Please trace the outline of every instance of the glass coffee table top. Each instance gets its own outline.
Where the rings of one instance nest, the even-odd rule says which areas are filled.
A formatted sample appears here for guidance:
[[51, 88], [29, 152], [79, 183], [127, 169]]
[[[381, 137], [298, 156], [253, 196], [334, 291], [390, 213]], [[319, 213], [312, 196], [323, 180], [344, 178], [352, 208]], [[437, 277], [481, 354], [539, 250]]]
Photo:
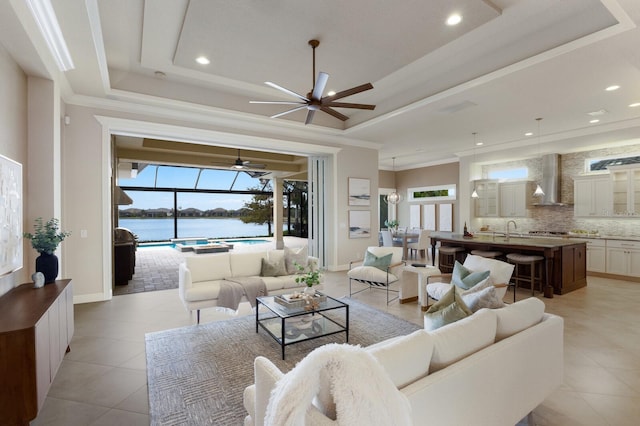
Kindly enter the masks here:
[[[326, 300], [322, 301], [312, 310], [307, 309], [303, 306], [289, 307], [275, 301], [275, 296], [257, 297], [256, 322], [256, 333], [262, 328], [279, 343], [282, 349], [282, 356], [284, 360], [285, 347], [288, 345], [321, 337], [343, 332], [346, 334], [346, 340], [348, 343], [348, 327], [349, 305], [339, 300], [326, 296]], [[343, 315], [324, 315], [330, 311], [337, 311], [342, 310]]]

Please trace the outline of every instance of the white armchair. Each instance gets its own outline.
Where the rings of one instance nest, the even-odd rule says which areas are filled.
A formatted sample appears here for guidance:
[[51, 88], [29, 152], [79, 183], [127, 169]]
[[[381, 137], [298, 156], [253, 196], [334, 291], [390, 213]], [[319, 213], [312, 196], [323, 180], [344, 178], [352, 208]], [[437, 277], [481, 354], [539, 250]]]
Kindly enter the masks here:
[[[514, 269], [514, 265], [494, 259], [468, 254], [462, 266], [473, 272], [490, 271], [490, 284], [496, 288], [496, 294], [501, 300], [505, 296]], [[439, 300], [452, 287], [450, 281], [452, 274], [440, 274], [427, 277], [426, 293], [427, 295], [427, 306], [429, 297], [435, 300]]]
[[[403, 255], [403, 247], [389, 247], [385, 246], [379, 247], [368, 247], [367, 251], [371, 254], [374, 261], [367, 262], [367, 257], [365, 254], [365, 260], [349, 262], [349, 272], [348, 270], [350, 296], [370, 288], [386, 289], [387, 297], [387, 304], [399, 298], [398, 297], [390, 298], [389, 292], [399, 293], [399, 289], [390, 289], [391, 285], [398, 280], [405, 264], [402, 259]], [[390, 261], [385, 264], [374, 266], [375, 260], [383, 257], [391, 254]], [[365, 288], [355, 291], [352, 290], [352, 280], [367, 285]]]

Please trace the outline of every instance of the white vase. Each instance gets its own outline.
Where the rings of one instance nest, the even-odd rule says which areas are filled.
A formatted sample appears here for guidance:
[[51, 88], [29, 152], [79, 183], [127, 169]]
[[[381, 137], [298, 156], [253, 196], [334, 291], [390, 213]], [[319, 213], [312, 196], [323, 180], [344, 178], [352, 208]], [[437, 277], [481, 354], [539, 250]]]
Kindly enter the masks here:
[[316, 292], [315, 288], [311, 286], [306, 286], [304, 290], [303, 289], [303, 293], [310, 296], [314, 296]]

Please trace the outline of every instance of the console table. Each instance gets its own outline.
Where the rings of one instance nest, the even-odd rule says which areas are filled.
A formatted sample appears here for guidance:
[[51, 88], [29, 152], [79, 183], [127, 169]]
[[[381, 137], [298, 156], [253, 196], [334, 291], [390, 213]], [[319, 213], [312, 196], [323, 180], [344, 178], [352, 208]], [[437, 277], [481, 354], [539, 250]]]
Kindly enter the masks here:
[[38, 289], [33, 288], [33, 283], [28, 283], [15, 287], [0, 298], [0, 353], [2, 357], [0, 364], [0, 375], [2, 382], [0, 389], [0, 417], [3, 425], [28, 425], [30, 420], [34, 419], [42, 406], [71, 340], [74, 331], [73, 292], [70, 278], [56, 281]]

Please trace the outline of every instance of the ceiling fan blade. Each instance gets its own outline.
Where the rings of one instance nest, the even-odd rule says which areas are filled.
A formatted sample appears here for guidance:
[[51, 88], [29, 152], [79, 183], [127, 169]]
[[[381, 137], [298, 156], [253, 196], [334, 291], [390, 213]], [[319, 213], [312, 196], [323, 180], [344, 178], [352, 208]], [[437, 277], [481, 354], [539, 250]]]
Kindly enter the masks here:
[[326, 100], [335, 100], [339, 99], [359, 93], [373, 88], [373, 86], [370, 82], [362, 85], [349, 89], [339, 92], [332, 96], [327, 96], [322, 99], [323, 103]]
[[277, 114], [270, 117], [271, 118], [277, 118], [284, 115], [297, 111], [303, 109], [307, 108], [307, 105], [305, 104], [291, 109]]
[[320, 109], [326, 113], [331, 115], [343, 121], [345, 121], [349, 119], [350, 118], [328, 107], [324, 106], [323, 105]]
[[251, 104], [273, 104], [292, 105], [298, 105], [302, 104], [301, 102], [287, 101], [250, 101]]
[[264, 83], [271, 87], [281, 91], [290, 95], [298, 98], [303, 101], [307, 102], [310, 100], [305, 97], [297, 93], [283, 87], [271, 82], [266, 82]]
[[265, 169], [267, 165], [263, 164], [256, 163], [252, 163], [248, 162], [250, 163], [245, 164], [246, 167], [252, 169]]
[[321, 98], [327, 83], [329, 76], [328, 74], [323, 72], [319, 72], [318, 77], [316, 81], [315, 86], [312, 93], [311, 98], [314, 99], [320, 100]]
[[312, 122], [315, 112], [315, 110], [308, 110], [307, 115], [305, 121], [305, 125], [309, 124]]
[[374, 110], [376, 106], [377, 105], [365, 104], [346, 103], [336, 102], [329, 102], [327, 103], [323, 103], [323, 106], [328, 107], [349, 108], [363, 109], [370, 110]]

